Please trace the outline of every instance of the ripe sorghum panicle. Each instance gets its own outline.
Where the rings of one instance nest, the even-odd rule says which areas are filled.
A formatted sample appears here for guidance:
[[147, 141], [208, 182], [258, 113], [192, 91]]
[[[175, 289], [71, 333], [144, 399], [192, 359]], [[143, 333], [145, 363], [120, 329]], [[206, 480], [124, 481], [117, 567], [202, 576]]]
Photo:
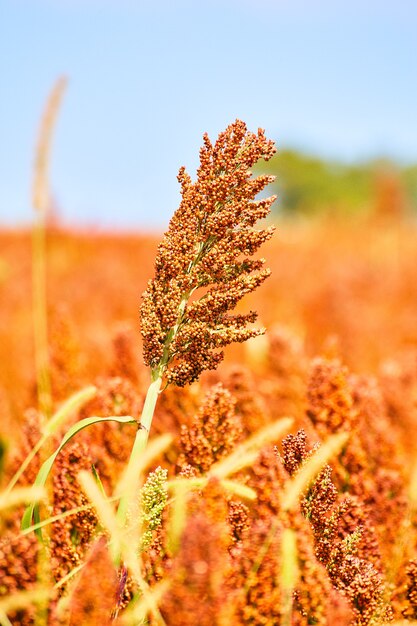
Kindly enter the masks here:
[[213, 464], [228, 455], [234, 448], [242, 433], [239, 419], [235, 412], [235, 401], [230, 392], [219, 383], [208, 392], [201, 407], [190, 426], [182, 425], [181, 434], [182, 453], [177, 463], [181, 468], [188, 464], [196, 469], [198, 473], [206, 473]]
[[[197, 181], [193, 183], [183, 167], [177, 176], [182, 187], [182, 200], [159, 247], [155, 265], [155, 275], [144, 292], [141, 313], [145, 363], [152, 368], [154, 377], [165, 375], [167, 384], [174, 383], [181, 386], [196, 380], [202, 371], [215, 368], [223, 357], [222, 348], [233, 342], [242, 342], [263, 332], [245, 327], [256, 319], [257, 313], [237, 314], [230, 313], [244, 295], [254, 291], [271, 273], [263, 267], [265, 260], [249, 258], [273, 235], [273, 227], [258, 229], [254, 228], [257, 221], [267, 216], [275, 197], [258, 200], [254, 199], [274, 177], [267, 176], [252, 177], [251, 167], [261, 158], [268, 160], [275, 152], [274, 142], [267, 140], [262, 129], [256, 134], [248, 132], [245, 124], [238, 120], [221, 133], [213, 146], [206, 134], [200, 153], [200, 166], [197, 173]], [[202, 290], [200, 297], [193, 295], [198, 290]]]

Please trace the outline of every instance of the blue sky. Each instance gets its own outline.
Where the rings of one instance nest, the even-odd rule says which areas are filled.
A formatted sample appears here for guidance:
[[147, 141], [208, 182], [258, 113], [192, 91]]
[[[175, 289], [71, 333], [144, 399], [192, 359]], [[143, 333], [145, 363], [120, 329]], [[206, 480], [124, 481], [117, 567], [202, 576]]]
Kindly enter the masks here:
[[41, 111], [50, 88], [59, 75], [65, 73], [70, 80], [55, 134], [51, 178], [52, 191], [65, 223], [102, 227], [163, 229], [179, 202], [178, 167], [184, 164], [194, 176], [202, 134], [206, 130], [213, 137], [238, 116], [253, 130], [262, 125], [279, 146], [293, 146], [317, 154], [349, 160], [384, 154], [409, 162], [417, 162], [417, 4], [414, 0], [390, 2], [367, 0], [334, 1], [320, 0], [162, 0], [155, 2], [116, 0], [0, 0], [0, 71], [2, 88], [0, 124], [0, 223], [26, 223], [31, 219], [30, 194], [33, 154]]

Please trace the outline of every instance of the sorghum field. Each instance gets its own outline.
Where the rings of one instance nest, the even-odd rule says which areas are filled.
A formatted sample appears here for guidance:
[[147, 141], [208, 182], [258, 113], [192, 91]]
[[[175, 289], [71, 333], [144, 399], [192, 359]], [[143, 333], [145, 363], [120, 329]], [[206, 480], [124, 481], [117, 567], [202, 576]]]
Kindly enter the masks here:
[[[252, 135], [237, 121], [213, 145], [206, 140], [196, 183], [181, 172], [182, 202], [165, 235], [99, 234], [45, 226], [45, 259], [28, 231], [0, 231], [0, 391], [1, 463], [0, 624], [53, 625], [157, 624], [171, 626], [211, 625], [352, 626], [417, 623], [417, 336], [417, 221], [405, 212], [382, 210], [378, 198], [363, 214], [284, 219], [273, 214], [266, 226], [251, 228], [270, 211], [269, 200], [254, 201], [255, 194], [269, 182], [267, 178], [249, 179], [249, 168], [262, 156], [270, 157], [274, 147], [262, 134]], [[46, 296], [35, 286], [46, 269]], [[252, 257], [260, 245], [266, 266]], [[64, 444], [47, 468], [47, 458]]]

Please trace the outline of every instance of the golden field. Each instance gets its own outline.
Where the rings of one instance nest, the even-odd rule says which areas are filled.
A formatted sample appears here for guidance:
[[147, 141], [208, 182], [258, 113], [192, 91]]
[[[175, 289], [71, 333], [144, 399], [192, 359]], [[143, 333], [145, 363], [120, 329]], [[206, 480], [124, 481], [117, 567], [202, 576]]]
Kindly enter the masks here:
[[[129, 607], [138, 599], [131, 577], [113, 565], [103, 539], [109, 531], [77, 482], [78, 472], [95, 466], [107, 495], [113, 491], [130, 451], [133, 436], [128, 426], [112, 423], [96, 425], [78, 434], [56, 459], [43, 516], [59, 516], [79, 505], [90, 509], [55, 520], [49, 527], [49, 565], [39, 580], [39, 552], [34, 534], [20, 535], [21, 508], [5, 514], [0, 552], [0, 609], [11, 624], [62, 624], [151, 623], [177, 626], [222, 624], [343, 625], [411, 623], [417, 618], [417, 445], [414, 434], [417, 423], [417, 226], [415, 220], [400, 215], [345, 218], [276, 219], [277, 232], [261, 251], [273, 273], [263, 286], [239, 305], [238, 312], [257, 310], [266, 335], [226, 349], [226, 357], [215, 372], [205, 372], [199, 381], [183, 389], [172, 386], [162, 393], [152, 427], [152, 436], [170, 432], [173, 441], [152, 460], [148, 469], [167, 468], [169, 477], [208, 478], [182, 502], [183, 522], [175, 518], [175, 498], [166, 505], [156, 527], [148, 526], [149, 542], [140, 557], [142, 577], [158, 604], [135, 617]], [[150, 374], [142, 363], [139, 318], [140, 298], [152, 273], [159, 235], [109, 234], [66, 230], [51, 226], [46, 233], [48, 343], [54, 409], [86, 385], [96, 385], [95, 396], [56, 433], [54, 446], [71, 423], [91, 415], [129, 415], [139, 419]], [[33, 335], [31, 232], [3, 230], [0, 234], [0, 430], [4, 449], [3, 482], [5, 486], [43, 430], [38, 420]], [[254, 499], [231, 492], [209, 472], [253, 434], [285, 417], [293, 418], [286, 433], [259, 446], [253, 461], [234, 471], [233, 477], [256, 494]], [[347, 437], [300, 488], [295, 505], [284, 505], [289, 485], [311, 459], [318, 441], [323, 444], [344, 432]], [[47, 589], [47, 601], [37, 598], [1, 605], [25, 590], [38, 589]], [[33, 483], [40, 460], [34, 460], [16, 486]], [[168, 586], [160, 593], [161, 581]]]

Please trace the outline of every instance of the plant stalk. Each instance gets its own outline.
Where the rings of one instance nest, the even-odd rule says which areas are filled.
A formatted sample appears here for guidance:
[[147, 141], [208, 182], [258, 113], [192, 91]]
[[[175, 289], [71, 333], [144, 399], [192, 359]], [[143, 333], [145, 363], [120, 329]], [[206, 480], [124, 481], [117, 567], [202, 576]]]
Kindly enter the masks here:
[[33, 227], [32, 260], [33, 276], [32, 274], [33, 286], [33, 314], [35, 349], [36, 370], [38, 402], [43, 426], [50, 417], [52, 412], [51, 384], [50, 379], [47, 322], [46, 281], [46, 270], [45, 229], [44, 220], [42, 215], [38, 215], [35, 223]]
[[139, 425], [128, 463], [125, 475], [125, 482], [126, 490], [121, 496], [117, 512], [117, 517], [122, 526], [125, 526], [128, 512], [137, 495], [137, 490], [139, 479], [136, 469], [141, 456], [146, 447], [154, 413], [162, 382], [162, 375], [158, 372], [154, 378], [148, 389]]

